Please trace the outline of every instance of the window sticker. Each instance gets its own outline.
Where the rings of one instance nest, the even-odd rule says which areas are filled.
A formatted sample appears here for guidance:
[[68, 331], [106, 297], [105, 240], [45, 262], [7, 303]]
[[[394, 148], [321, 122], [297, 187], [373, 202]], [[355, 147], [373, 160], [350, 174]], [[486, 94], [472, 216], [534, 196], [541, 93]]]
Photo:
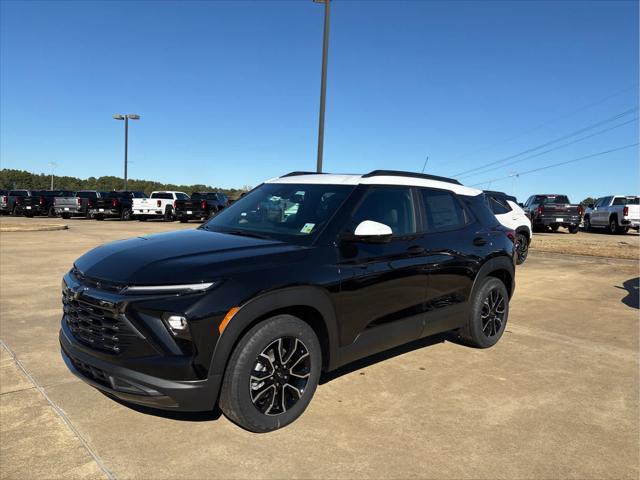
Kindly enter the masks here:
[[308, 234], [311, 233], [315, 226], [315, 224], [313, 223], [307, 223], [302, 227], [301, 232], [302, 233]]

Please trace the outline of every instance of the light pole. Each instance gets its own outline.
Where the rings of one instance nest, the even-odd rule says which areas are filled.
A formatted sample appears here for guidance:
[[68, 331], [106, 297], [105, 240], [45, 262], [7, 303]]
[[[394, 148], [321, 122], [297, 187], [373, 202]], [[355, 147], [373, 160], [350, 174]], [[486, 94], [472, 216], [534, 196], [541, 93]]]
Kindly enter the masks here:
[[53, 190], [54, 186], [54, 168], [58, 165], [54, 162], [50, 162], [49, 161], [48, 166], [51, 167], [51, 183], [50, 190]]
[[127, 190], [127, 183], [128, 151], [128, 120], [139, 120], [141, 115], [133, 114], [128, 114], [124, 115], [120, 114], [113, 115], [113, 119], [118, 120], [124, 120], [125, 124], [125, 138], [124, 161], [124, 190]]
[[323, 155], [324, 129], [326, 90], [327, 62], [329, 43], [330, 0], [314, 0], [315, 3], [324, 3], [324, 23], [323, 44], [322, 63], [321, 84], [320, 105], [319, 122], [318, 141], [317, 164], [317, 172], [322, 173]]

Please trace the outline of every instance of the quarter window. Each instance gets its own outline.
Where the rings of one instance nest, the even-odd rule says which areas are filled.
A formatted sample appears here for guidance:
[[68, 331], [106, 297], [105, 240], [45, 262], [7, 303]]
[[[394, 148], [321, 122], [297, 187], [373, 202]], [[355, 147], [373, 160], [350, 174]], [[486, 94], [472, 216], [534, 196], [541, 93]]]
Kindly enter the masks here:
[[489, 205], [492, 211], [496, 215], [505, 214], [511, 211], [511, 208], [506, 201], [492, 196], [488, 196]]
[[464, 226], [467, 222], [467, 218], [466, 213], [459, 201], [451, 192], [425, 189], [419, 189], [423, 199], [425, 214], [424, 222], [425, 222], [426, 231], [457, 228]]

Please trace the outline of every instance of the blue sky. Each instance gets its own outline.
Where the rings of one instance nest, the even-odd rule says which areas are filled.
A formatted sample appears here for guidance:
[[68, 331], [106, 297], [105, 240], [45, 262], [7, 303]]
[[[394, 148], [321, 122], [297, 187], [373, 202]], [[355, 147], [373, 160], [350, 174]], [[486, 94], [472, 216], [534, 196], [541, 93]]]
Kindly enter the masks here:
[[[638, 142], [638, 103], [638, 3], [631, 1], [437, 2], [433, 1], [333, 0], [332, 7], [325, 143], [325, 172], [365, 172], [379, 167], [420, 171], [428, 154], [427, 172], [449, 176], [508, 157], [520, 162], [460, 178], [465, 183], [514, 192], [521, 198], [540, 192], [566, 193], [576, 200], [608, 193], [639, 193], [638, 148], [635, 147], [510, 179], [490, 180]], [[323, 7], [308, 0], [276, 1], [6, 1], [1, 1], [0, 156], [2, 167], [44, 172], [51, 161], [57, 162], [56, 173], [81, 177], [122, 174], [123, 124], [111, 119], [113, 113], [139, 113], [143, 119], [130, 125], [130, 177], [180, 183], [205, 183], [228, 187], [258, 184], [261, 180], [293, 170], [315, 169]], [[535, 147], [600, 122], [599, 126], [540, 150]], [[533, 158], [528, 156], [609, 128], [603, 133]], [[626, 111], [618, 120], [602, 122]], [[516, 154], [534, 148], [529, 155]]]

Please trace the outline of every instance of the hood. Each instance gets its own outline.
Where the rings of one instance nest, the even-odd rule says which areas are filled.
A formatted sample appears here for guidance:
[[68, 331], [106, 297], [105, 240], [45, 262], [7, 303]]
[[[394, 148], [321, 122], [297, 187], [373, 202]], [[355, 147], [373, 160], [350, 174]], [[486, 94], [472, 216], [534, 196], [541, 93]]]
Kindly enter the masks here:
[[218, 280], [227, 266], [249, 258], [254, 262], [261, 257], [301, 250], [303, 247], [282, 242], [220, 233], [197, 229], [158, 234], [117, 241], [95, 248], [76, 260], [75, 265], [83, 274], [94, 279], [129, 285], [155, 285], [204, 282]]

